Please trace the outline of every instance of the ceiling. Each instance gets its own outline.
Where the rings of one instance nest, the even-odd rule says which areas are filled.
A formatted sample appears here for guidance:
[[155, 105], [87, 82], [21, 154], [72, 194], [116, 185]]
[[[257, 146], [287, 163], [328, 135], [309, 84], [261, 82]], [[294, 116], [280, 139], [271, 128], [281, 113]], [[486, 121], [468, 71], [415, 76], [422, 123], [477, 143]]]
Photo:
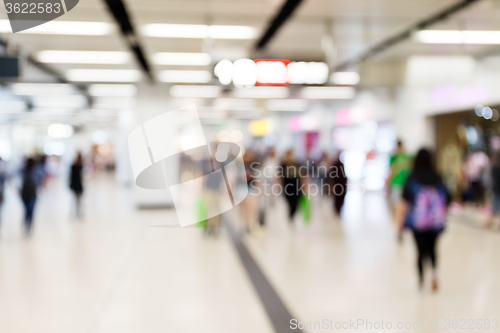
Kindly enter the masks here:
[[[322, 41], [327, 30], [332, 34], [336, 62], [348, 60], [360, 54], [370, 46], [451, 5], [458, 0], [304, 0], [290, 20], [283, 26], [259, 56], [294, 60], [325, 61], [325, 54]], [[257, 56], [254, 50], [255, 40], [215, 40], [211, 43], [200, 39], [166, 38], [147, 37], [140, 34], [140, 26], [151, 23], [229, 25], [246, 25], [256, 28], [258, 37], [265, 30], [269, 22], [279, 10], [284, 0], [125, 0], [132, 21], [140, 36], [140, 41], [149, 59], [155, 52], [196, 52], [209, 51], [214, 59], [250, 57]], [[2, 34], [11, 42], [34, 54], [44, 50], [128, 51], [127, 44], [116, 27], [115, 31], [105, 36], [45, 35], [25, 34]], [[492, 55], [500, 52], [500, 45], [457, 45], [423, 44], [412, 39], [408, 39], [376, 56], [370, 63], [383, 62], [387, 68], [387, 61], [400, 62], [413, 55], [443, 55], [464, 54], [476, 56]], [[500, 0], [481, 0], [450, 18], [435, 25], [432, 29], [500, 30]], [[91, 21], [115, 23], [103, 0], [80, 0], [79, 4], [57, 21]], [[111, 65], [83, 64], [49, 64], [54, 68], [63, 73], [70, 69], [100, 68], [127, 69], [140, 69], [132, 56], [127, 64]], [[201, 69], [196, 68], [156, 65], [152, 65], [154, 72], [166, 69]], [[0, 7], [0, 19], [6, 19], [4, 8]]]

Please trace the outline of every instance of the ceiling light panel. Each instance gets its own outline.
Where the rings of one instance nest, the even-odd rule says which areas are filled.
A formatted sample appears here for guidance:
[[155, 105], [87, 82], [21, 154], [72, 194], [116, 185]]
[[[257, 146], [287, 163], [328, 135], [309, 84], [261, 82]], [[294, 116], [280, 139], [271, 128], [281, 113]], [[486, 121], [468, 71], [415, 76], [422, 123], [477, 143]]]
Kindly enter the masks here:
[[170, 88], [170, 93], [172, 97], [183, 98], [215, 98], [219, 97], [222, 89], [218, 86], [207, 86], [179, 85], [175, 85]]
[[234, 97], [241, 98], [286, 98], [289, 96], [289, 92], [288, 88], [284, 87], [278, 87], [261, 86], [257, 87], [244, 87], [235, 89], [233, 92]]
[[146, 36], [152, 37], [175, 38], [195, 38], [202, 39], [206, 38], [219, 39], [252, 39], [256, 37], [256, 32], [255, 28], [247, 26], [230, 26], [212, 25], [214, 26], [202, 25], [176, 24], [147, 24], [142, 27], [142, 33]]
[[127, 64], [130, 60], [130, 55], [128, 52], [108, 51], [70, 51], [48, 50], [41, 51], [37, 54], [37, 58], [40, 62], [47, 63], [55, 63], [78, 64]]
[[99, 96], [101, 97], [96, 97], [93, 101], [93, 106], [97, 109], [130, 109], [135, 107], [137, 100], [133, 97], [105, 97]]
[[182, 83], [205, 83], [209, 82], [212, 78], [211, 73], [207, 71], [185, 70], [168, 70], [164, 71], [159, 71], [159, 79], [161, 82]]
[[68, 71], [66, 75], [67, 79], [71, 81], [82, 82], [135, 82], [140, 80], [141, 76], [140, 71], [136, 70], [129, 70], [107, 69], [73, 69]]
[[[113, 25], [105, 22], [87, 22], [65, 21], [50, 21], [40, 25], [17, 33], [22, 34], [42, 34], [65, 35], [90, 35], [94, 36], [111, 34], [114, 30]], [[12, 31], [9, 20], [0, 20], [0, 33], [11, 33]]]
[[79, 93], [77, 90], [72, 84], [43, 83], [16, 83], [11, 85], [11, 90], [13, 94], [18, 95], [34, 96], [39, 95], [70, 95]]
[[137, 86], [130, 84], [94, 84], [89, 87], [88, 91], [91, 96], [135, 96], [137, 92]]
[[153, 55], [153, 62], [158, 65], [177, 65], [202, 66], [206, 66], [210, 64], [212, 59], [210, 55], [206, 53], [180, 53], [164, 52], [162, 53], [157, 53]]
[[32, 97], [32, 101], [34, 106], [38, 108], [62, 107], [63, 108], [81, 108], [87, 106], [87, 100], [84, 96], [80, 95], [64, 95], [62, 96], [36, 96]]
[[500, 44], [500, 31], [479, 31], [463, 30], [465, 31], [457, 30], [423, 30], [415, 33], [415, 39], [420, 42], [424, 43], [437, 44]]
[[22, 101], [8, 100], [0, 100], [0, 114], [14, 112], [20, 112], [24, 111], [28, 108], [27, 107], [26, 103]]
[[330, 77], [330, 81], [334, 84], [341, 85], [355, 85], [359, 83], [360, 79], [360, 77], [358, 73], [354, 72], [334, 72], [336, 73], [332, 73]]
[[266, 106], [269, 111], [282, 111], [297, 112], [301, 112], [306, 111], [309, 105], [307, 100], [301, 99], [272, 99], [267, 101]]
[[354, 98], [355, 94], [355, 89], [351, 87], [306, 87], [301, 90], [301, 94], [303, 98], [308, 99], [350, 99]]

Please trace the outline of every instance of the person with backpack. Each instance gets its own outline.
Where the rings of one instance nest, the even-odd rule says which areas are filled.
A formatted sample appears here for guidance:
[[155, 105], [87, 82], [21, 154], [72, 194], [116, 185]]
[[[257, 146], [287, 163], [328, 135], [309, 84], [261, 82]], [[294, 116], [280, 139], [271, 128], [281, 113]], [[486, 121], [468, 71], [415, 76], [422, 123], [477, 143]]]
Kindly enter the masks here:
[[28, 237], [31, 232], [33, 216], [34, 209], [37, 196], [37, 180], [35, 167], [37, 162], [31, 157], [27, 159], [24, 171], [23, 172], [22, 177], [21, 198], [23, 202], [25, 209], [25, 233]]
[[444, 229], [446, 224], [447, 208], [450, 202], [450, 196], [441, 178], [434, 167], [432, 152], [426, 149], [422, 149], [418, 152], [414, 162], [413, 169], [406, 182], [403, 192], [403, 201], [401, 204], [399, 217], [401, 230], [406, 227], [413, 232], [418, 254], [417, 263], [419, 278], [419, 288], [422, 289], [424, 284], [424, 264], [426, 260], [430, 260], [432, 267], [432, 288], [434, 292], [438, 289], [436, 244], [439, 236]]

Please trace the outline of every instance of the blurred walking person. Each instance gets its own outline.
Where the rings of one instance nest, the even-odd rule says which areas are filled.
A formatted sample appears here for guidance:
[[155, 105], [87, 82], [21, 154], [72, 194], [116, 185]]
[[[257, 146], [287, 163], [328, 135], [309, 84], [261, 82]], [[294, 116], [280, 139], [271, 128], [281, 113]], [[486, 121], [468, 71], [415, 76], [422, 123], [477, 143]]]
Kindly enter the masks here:
[[221, 218], [220, 214], [221, 210], [221, 186], [225, 185], [223, 177], [221, 173], [211, 172], [213, 166], [218, 170], [217, 166], [218, 162], [214, 162], [211, 158], [206, 168], [208, 172], [205, 177], [204, 190], [204, 197], [206, 201], [207, 207], [207, 211], [208, 215], [213, 217], [208, 218], [205, 230], [206, 235], [211, 235], [215, 237], [219, 235], [221, 223]]
[[482, 151], [475, 151], [469, 155], [465, 163], [465, 174], [469, 184], [469, 187], [464, 195], [464, 202], [471, 202], [475, 207], [479, 207], [485, 204], [485, 195], [484, 176], [488, 174], [486, 171], [490, 162], [488, 156]]
[[275, 148], [272, 148], [267, 156], [264, 160], [262, 164], [261, 170], [263, 190], [263, 194], [265, 194], [261, 196], [261, 201], [264, 201], [264, 205], [263, 205], [266, 209], [275, 204], [276, 196], [273, 192], [273, 186], [278, 183], [277, 177], [279, 166], [279, 161], [276, 155]]
[[295, 160], [295, 158], [293, 150], [289, 150], [285, 153], [285, 157], [282, 164], [283, 178], [283, 192], [288, 205], [289, 211], [289, 220], [292, 224], [294, 215], [297, 210], [298, 205], [300, 196], [300, 188], [299, 167]]
[[23, 202], [25, 210], [25, 233], [28, 237], [31, 233], [33, 220], [33, 216], [37, 195], [37, 185], [36, 163], [34, 159], [30, 157], [27, 159], [24, 171], [23, 170], [22, 177], [21, 198]]
[[2, 208], [4, 200], [5, 190], [5, 184], [7, 176], [7, 174], [5, 168], [4, 162], [0, 156], [0, 224], [2, 220], [1, 212], [2, 214]]
[[35, 159], [35, 164], [34, 169], [33, 171], [37, 188], [42, 189], [44, 189], [46, 185], [46, 160], [47, 156], [45, 155], [38, 155]]
[[345, 173], [344, 163], [341, 160], [341, 154], [339, 153], [335, 161], [332, 166], [332, 170], [334, 173], [334, 177], [331, 178], [332, 188], [331, 192], [334, 198], [334, 208], [337, 215], [340, 216], [343, 205], [344, 205], [345, 197], [347, 193], [347, 182], [348, 180]]
[[447, 207], [450, 202], [450, 196], [441, 178], [435, 168], [432, 153], [426, 149], [421, 149], [417, 154], [412, 172], [408, 178], [403, 191], [403, 199], [398, 208], [398, 217], [400, 228], [406, 227], [412, 230], [414, 237], [418, 253], [417, 263], [419, 282], [419, 289], [422, 289], [424, 284], [424, 267], [425, 261], [430, 260], [432, 267], [432, 288], [434, 292], [438, 289], [437, 268], [437, 259], [436, 246], [439, 235], [444, 230], [446, 221]]
[[389, 200], [391, 206], [395, 215], [396, 208], [402, 199], [403, 189], [411, 169], [411, 160], [410, 156], [406, 153], [404, 145], [402, 141], [398, 140], [395, 153], [390, 159], [390, 164], [391, 174], [388, 180]]
[[500, 216], [500, 155], [496, 152], [491, 159], [492, 164], [491, 166], [492, 200], [492, 212], [490, 217], [487, 223], [487, 227], [492, 227], [494, 223]]
[[252, 150], [248, 149], [244, 152], [243, 158], [248, 190], [248, 196], [240, 203], [240, 216], [242, 223], [242, 232], [251, 233], [255, 226], [258, 218], [258, 198], [257, 198], [259, 182], [256, 176], [255, 169], [258, 165], [255, 153]]
[[70, 174], [70, 182], [69, 186], [75, 197], [75, 214], [77, 218], [82, 217], [81, 204], [84, 189], [83, 184], [83, 158], [81, 153], [78, 153], [76, 158], [74, 162], [71, 167]]

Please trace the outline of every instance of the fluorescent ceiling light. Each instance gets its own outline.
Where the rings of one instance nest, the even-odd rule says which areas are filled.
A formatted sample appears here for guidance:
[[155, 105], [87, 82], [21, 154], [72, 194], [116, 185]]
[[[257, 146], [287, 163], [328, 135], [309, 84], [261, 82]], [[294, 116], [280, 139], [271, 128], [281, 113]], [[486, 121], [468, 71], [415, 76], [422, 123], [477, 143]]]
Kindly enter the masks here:
[[70, 51], [48, 50], [38, 52], [37, 59], [43, 63], [56, 63], [79, 64], [124, 64], [128, 63], [130, 59], [130, 55], [128, 52], [108, 51]]
[[199, 117], [202, 119], [222, 119], [226, 117], [225, 113], [221, 112], [202, 111], [199, 112]]
[[11, 85], [12, 93], [16, 95], [36, 96], [37, 95], [69, 95], [78, 93], [77, 88], [70, 84], [44, 83], [16, 83]]
[[293, 62], [287, 65], [288, 77], [291, 84], [322, 84], [327, 81], [329, 72], [329, 68], [327, 64], [322, 62]]
[[360, 77], [358, 73], [354, 72], [335, 72], [337, 73], [332, 73], [330, 77], [330, 81], [334, 84], [341, 85], [355, 85], [359, 83], [360, 79]]
[[191, 98], [215, 98], [219, 96], [221, 92], [221, 88], [218, 86], [197, 86], [179, 85], [175, 85], [170, 88], [170, 93], [172, 97]]
[[140, 80], [141, 74], [138, 70], [129, 70], [107, 69], [73, 69], [68, 71], [66, 76], [68, 80], [72, 81], [85, 82], [134, 82]]
[[500, 31], [473, 31], [467, 30], [463, 31], [457, 30], [423, 30], [415, 33], [415, 37], [419, 42], [435, 44], [500, 44]]
[[214, 25], [209, 27], [209, 33], [208, 37], [215, 39], [252, 39], [256, 37], [256, 32], [253, 27], [245, 26], [232, 26]]
[[228, 98], [220, 98], [216, 100], [215, 99], [214, 106], [217, 110], [237, 110], [247, 108], [245, 109], [251, 108], [256, 106], [256, 100], [252, 99], [248, 99]]
[[87, 112], [93, 115], [108, 116], [118, 116], [120, 112], [120, 110], [112, 109], [99, 109], [92, 107], [94, 108], [85, 110]]
[[426, 43], [435, 43], [456, 44], [462, 44], [462, 38], [461, 31], [451, 30], [423, 30], [415, 33], [415, 37], [419, 42]]
[[464, 42], [464, 44], [500, 44], [500, 31], [462, 31]]
[[32, 101], [34, 106], [38, 108], [63, 107], [64, 108], [79, 108], [83, 107], [87, 105], [87, 100], [84, 96], [80, 95], [65, 95], [61, 96], [36, 96], [32, 97]]
[[354, 98], [355, 94], [355, 89], [351, 87], [304, 87], [301, 92], [303, 98], [308, 99], [350, 99]]
[[159, 80], [162, 82], [167, 82], [190, 83], [205, 83], [209, 82], [212, 78], [211, 73], [207, 71], [185, 70], [167, 70], [159, 72]]
[[272, 99], [268, 100], [266, 106], [269, 111], [286, 111], [299, 112], [306, 111], [308, 107], [308, 102], [303, 99]]
[[153, 63], [160, 65], [184, 65], [201, 66], [205, 66], [210, 64], [212, 59], [210, 55], [206, 53], [179, 53], [165, 52], [163, 53], [157, 53], [153, 55]]
[[202, 25], [174, 24], [147, 24], [142, 27], [142, 33], [147, 36], [152, 37], [181, 38], [198, 38], [202, 39], [206, 38], [221, 39], [254, 39], [257, 33], [253, 27], [245, 26], [224, 26], [216, 25], [212, 26]]
[[[113, 25], [105, 22], [85, 22], [63, 21], [50, 21], [35, 27], [17, 33], [20, 34], [44, 34], [67, 35], [107, 35], [113, 32]], [[0, 20], [0, 33], [11, 33], [12, 31], [9, 20]]]
[[235, 97], [240, 98], [284, 98], [288, 97], [289, 93], [288, 88], [284, 87], [271, 87], [262, 86], [258, 87], [244, 87], [235, 89], [233, 93]]
[[232, 112], [229, 114], [229, 118], [234, 119], [261, 119], [266, 115], [264, 111], [266, 111], [264, 109], [257, 107], [256, 108], [252, 108], [247, 110], [244, 112]]
[[117, 109], [115, 108], [122, 109], [129, 109], [134, 107], [136, 103], [136, 99], [133, 97], [96, 97], [93, 101], [93, 106], [98, 109], [110, 109], [108, 108]]
[[0, 114], [5, 113], [18, 112], [25, 111], [27, 108], [27, 104], [21, 101], [8, 100], [6, 101], [0, 101]]
[[142, 27], [142, 33], [147, 36], [152, 37], [159, 37], [182, 38], [206, 38], [208, 33], [208, 25], [198, 25], [176, 24], [147, 24]]
[[129, 84], [94, 84], [89, 87], [88, 91], [91, 96], [133, 96], [137, 93], [137, 89], [135, 85]]
[[30, 113], [27, 114], [32, 116], [49, 115], [76, 115], [79, 113], [75, 112], [75, 108], [58, 108], [54, 109], [53, 107], [43, 107], [41, 108], [33, 108]]

